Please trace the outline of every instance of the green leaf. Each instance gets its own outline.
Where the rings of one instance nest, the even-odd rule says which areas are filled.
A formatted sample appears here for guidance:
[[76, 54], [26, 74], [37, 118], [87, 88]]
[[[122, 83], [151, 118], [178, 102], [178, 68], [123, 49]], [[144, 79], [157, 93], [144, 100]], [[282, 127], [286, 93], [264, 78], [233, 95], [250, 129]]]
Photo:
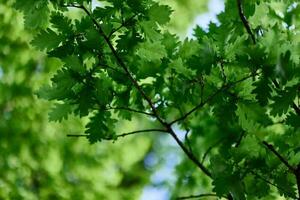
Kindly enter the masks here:
[[157, 41], [162, 39], [162, 35], [158, 32], [157, 28], [157, 24], [156, 26], [155, 22], [151, 21], [144, 21], [140, 23], [140, 25], [146, 37], [146, 39], [153, 41]]
[[269, 85], [270, 83], [266, 77], [262, 77], [260, 80], [253, 84], [257, 87], [253, 90], [254, 95], [255, 94], [256, 94], [256, 98], [261, 106], [265, 106], [267, 105], [269, 100], [271, 97], [271, 93], [272, 91], [270, 85]]
[[249, 102], [240, 102], [239, 101], [238, 106], [236, 113], [239, 119], [239, 123], [242, 128], [247, 131], [252, 132], [256, 132], [263, 126], [265, 126], [271, 123], [271, 121], [267, 115], [265, 109], [259, 106], [258, 104]]
[[136, 53], [139, 57], [148, 61], [155, 61], [160, 60], [168, 55], [167, 54], [165, 47], [159, 41], [153, 42], [147, 41], [145, 42], [140, 44], [138, 49], [137, 49]]
[[63, 34], [66, 35], [72, 34], [73, 30], [72, 20], [62, 14], [64, 13], [57, 12], [53, 12], [51, 16], [50, 22], [51, 22], [53, 27], [57, 29], [57, 31], [58, 31]]
[[36, 35], [32, 42], [30, 43], [38, 49], [41, 50], [45, 50], [45, 49], [49, 51], [50, 50], [54, 48], [58, 47], [58, 46], [62, 41], [62, 37], [57, 34], [52, 30], [48, 28], [49, 29], [41, 31], [37, 36]]
[[16, 1], [14, 5], [17, 9], [22, 10], [24, 13], [25, 23], [25, 27], [30, 29], [34, 29], [45, 28], [49, 19], [49, 13], [48, 2], [43, 0], [28, 0], [26, 1]]
[[150, 19], [159, 23], [159, 24], [163, 25], [170, 21], [170, 16], [172, 12], [171, 8], [168, 6], [164, 5], [160, 5], [157, 3], [156, 3], [150, 7], [149, 12]]
[[48, 115], [49, 115], [49, 121], [60, 122], [65, 119], [68, 119], [68, 115], [72, 113], [72, 106], [66, 103], [60, 104], [62, 103], [56, 103], [51, 109]]
[[91, 144], [95, 143], [104, 139], [116, 139], [115, 137], [114, 128], [116, 120], [112, 119], [110, 114], [109, 112], [99, 111], [94, 116], [90, 118], [90, 122], [87, 124], [85, 133], [87, 134], [87, 138], [88, 138]]
[[294, 100], [296, 96], [296, 89], [293, 87], [289, 87], [284, 90], [278, 91], [278, 95], [274, 96], [272, 99], [274, 102], [270, 105], [272, 110], [271, 109], [271, 114], [274, 116], [282, 116], [282, 115], [287, 113]]
[[300, 116], [296, 114], [293, 113], [291, 114], [288, 116], [287, 115], [286, 123], [291, 126], [297, 129], [299, 129], [300, 127]]
[[85, 69], [82, 62], [80, 60], [77, 56], [73, 55], [71, 56], [69, 56], [66, 58], [62, 60], [65, 62], [65, 67], [66, 67], [77, 72], [81, 74], [84, 74], [86, 70]]

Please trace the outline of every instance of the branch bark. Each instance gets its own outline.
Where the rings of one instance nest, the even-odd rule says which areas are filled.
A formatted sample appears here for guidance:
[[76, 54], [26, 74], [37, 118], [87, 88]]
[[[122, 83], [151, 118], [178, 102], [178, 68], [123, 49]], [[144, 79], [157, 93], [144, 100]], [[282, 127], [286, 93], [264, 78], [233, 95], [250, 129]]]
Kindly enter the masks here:
[[293, 173], [295, 172], [296, 168], [295, 168], [289, 164], [287, 160], [276, 151], [273, 145], [270, 144], [265, 141], [262, 142], [265, 147], [267, 147], [267, 149], [269, 149], [273, 154], [277, 156], [280, 161]]
[[250, 36], [252, 40], [253, 43], [256, 44], [256, 40], [254, 34], [253, 34], [248, 21], [244, 14], [243, 8], [242, 5], [242, 0], [237, 0], [238, 9], [240, 18], [246, 30]]
[[[117, 135], [116, 138], [125, 137], [131, 135], [137, 134], [140, 133], [155, 132], [167, 132], [166, 130], [162, 129], [146, 129], [144, 130], [140, 130], [124, 133]], [[67, 137], [86, 137], [89, 135], [85, 134], [68, 134]], [[115, 138], [104, 138], [108, 140], [110, 140]]]
[[106, 109], [104, 110], [125, 110], [131, 112], [142, 114], [150, 116], [155, 117], [153, 113], [143, 112], [145, 111], [137, 110], [132, 108], [126, 107], [109, 107]]
[[291, 173], [295, 175], [297, 185], [298, 195], [298, 200], [300, 200], [300, 165], [299, 163], [297, 167], [294, 167], [288, 163], [288, 162], [284, 157], [280, 155], [280, 153], [276, 151], [273, 145], [269, 144], [265, 141], [263, 141], [263, 143], [273, 154], [277, 156], [280, 161], [289, 169]]
[[[189, 151], [179, 139], [174, 131], [171, 127], [171, 125], [165, 122], [159, 115], [151, 99], [149, 98], [135, 79], [121, 58], [112, 44], [110, 40], [106, 35], [102, 29], [99, 23], [93, 17], [91, 13], [82, 5], [75, 5], [77, 6], [71, 5], [74, 7], [82, 9], [90, 18], [96, 27], [99, 33], [104, 39], [111, 51], [114, 57], [116, 58], [117, 62], [125, 72], [132, 83], [141, 95], [147, 102], [151, 109], [156, 119], [168, 130], [163, 132], [168, 132], [175, 140], [191, 161], [193, 161], [198, 167], [201, 171], [211, 178], [212, 178], [211, 174], [205, 166], [200, 163], [193, 153]], [[122, 134], [116, 137], [121, 137], [137, 133], [138, 132], [133, 132], [135, 133], [128, 133]]]
[[[182, 121], [189, 117], [192, 114], [199, 109], [203, 107], [209, 102], [213, 99], [220, 93], [231, 88], [237, 84], [246, 80], [253, 77], [253, 74], [250, 75], [245, 77], [237, 81], [230, 84], [226, 84], [224, 85], [219, 89], [211, 95], [204, 101], [203, 101], [199, 104], [186, 113], [182, 116], [177, 119], [176, 119], [169, 123], [171, 125], [172, 125], [180, 121]], [[254, 74], [257, 75], [258, 73]]]
[[201, 163], [199, 161], [192, 152], [189, 151], [185, 146], [182, 141], [178, 138], [176, 134], [170, 126], [168, 129], [167, 129], [169, 133], [174, 139], [181, 148], [183, 150], [190, 160], [192, 160], [201, 170], [202, 171], [209, 177], [212, 178], [212, 175], [206, 167]]
[[219, 197], [215, 194], [200, 194], [198, 195], [193, 195], [187, 196], [177, 197], [176, 200], [180, 200], [193, 199], [197, 199], [205, 197]]

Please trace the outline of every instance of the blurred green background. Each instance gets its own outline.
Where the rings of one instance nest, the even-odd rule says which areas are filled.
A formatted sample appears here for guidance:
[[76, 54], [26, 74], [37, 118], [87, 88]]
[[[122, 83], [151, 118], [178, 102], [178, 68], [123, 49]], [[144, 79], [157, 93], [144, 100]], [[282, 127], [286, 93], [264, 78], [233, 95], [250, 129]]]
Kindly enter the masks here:
[[[13, 0], [0, 0], [0, 149], [0, 199], [86, 199], [105, 199], [109, 200], [128, 199], [149, 199], [155, 198], [168, 199], [176, 178], [173, 173], [175, 165], [179, 163], [182, 155], [179, 149], [164, 136], [154, 137], [145, 135], [123, 138], [115, 142], [102, 142], [91, 146], [85, 138], [67, 138], [67, 134], [83, 133], [85, 122], [74, 117], [60, 123], [48, 122], [48, 111], [52, 104], [36, 98], [35, 91], [44, 84], [49, 82], [52, 75], [59, 67], [61, 63], [54, 59], [47, 58], [44, 54], [33, 49], [29, 43], [36, 31], [24, 29], [23, 15], [13, 9]], [[201, 13], [206, 13], [211, 9], [207, 1], [185, 0], [164, 0], [160, 3], [169, 4], [174, 10], [169, 27], [171, 31], [178, 34], [183, 38], [187, 35], [191, 36], [192, 27]], [[133, 129], [142, 123], [141, 119], [135, 119], [131, 124], [120, 124], [119, 130]], [[200, 18], [201, 23], [207, 23], [214, 15], [206, 14], [207, 19]], [[161, 193], [155, 197], [151, 197], [155, 193]], [[75, 10], [72, 15], [76, 16]]]

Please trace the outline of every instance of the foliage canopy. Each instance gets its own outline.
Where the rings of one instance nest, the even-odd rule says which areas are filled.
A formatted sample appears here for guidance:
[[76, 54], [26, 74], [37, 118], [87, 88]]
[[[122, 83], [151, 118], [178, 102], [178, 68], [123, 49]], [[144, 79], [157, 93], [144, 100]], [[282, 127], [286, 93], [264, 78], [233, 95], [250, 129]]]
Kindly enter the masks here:
[[[193, 192], [203, 192], [202, 196], [215, 196], [230, 199], [272, 199], [276, 196], [281, 195], [288, 199], [300, 199], [300, 160], [299, 147], [300, 109], [299, 105], [300, 41], [300, 3], [292, 0], [257, 0], [253, 1], [227, 0], [225, 4], [225, 11], [218, 15], [219, 24], [210, 23], [208, 31], [196, 26], [194, 33], [194, 38], [181, 40], [167, 28], [172, 15], [172, 8], [152, 0], [115, 0], [99, 1], [99, 5], [93, 6], [90, 0], [30, 0], [16, 2], [15, 7], [24, 13], [26, 28], [39, 31], [30, 43], [39, 50], [46, 51], [48, 56], [59, 59], [63, 65], [51, 79], [51, 83], [40, 88], [37, 95], [41, 98], [56, 102], [48, 115], [50, 120], [61, 122], [71, 115], [90, 118], [83, 135], [69, 135], [77, 137], [84, 136], [92, 143], [107, 140], [116, 140], [121, 137], [143, 133], [159, 132], [172, 136], [187, 157], [178, 165], [178, 178], [173, 197], [189, 195]], [[116, 129], [116, 124], [133, 120], [147, 121], [147, 128], [130, 131]], [[186, 130], [185, 140], [180, 140], [177, 134], [178, 129]], [[76, 19], [69, 16], [72, 10], [78, 10], [81, 16]], [[202, 191], [199, 186], [208, 190]]]

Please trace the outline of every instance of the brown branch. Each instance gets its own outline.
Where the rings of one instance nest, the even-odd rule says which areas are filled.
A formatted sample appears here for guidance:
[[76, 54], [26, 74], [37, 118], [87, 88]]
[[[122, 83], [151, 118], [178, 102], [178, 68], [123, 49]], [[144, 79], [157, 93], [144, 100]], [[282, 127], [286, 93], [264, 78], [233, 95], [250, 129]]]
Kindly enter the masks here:
[[196, 199], [206, 197], [219, 197], [215, 194], [200, 194], [198, 195], [193, 195], [187, 196], [177, 197], [176, 200], [181, 200], [192, 199]]
[[[292, 106], [296, 113], [296, 114], [300, 116], [300, 108], [293, 102]], [[274, 85], [277, 89], [280, 89], [280, 85], [279, 84], [276, 80], [272, 80], [272, 81]]]
[[197, 168], [200, 168], [202, 172], [204, 172], [208, 177], [212, 178], [212, 175], [211, 174], [205, 166], [201, 163], [200, 163], [193, 153], [188, 150], [183, 143], [177, 136], [173, 129], [169, 126], [168, 130], [167, 130], [172, 137], [174, 138], [177, 143], [188, 157], [191, 160], [199, 167]]
[[246, 29], [246, 30], [250, 36], [254, 44], [256, 44], [256, 40], [254, 34], [253, 34], [248, 21], [244, 14], [242, 3], [242, 0], [237, 0], [238, 9], [240, 18], [243, 23], [243, 24]]
[[[248, 21], [247, 20], [244, 14], [242, 6], [242, 0], [237, 0], [238, 7], [239, 13], [239, 15], [248, 33], [251, 37], [252, 40], [254, 44], [256, 44], [256, 40], [254, 35], [251, 30], [251, 28]], [[296, 113], [300, 116], [300, 108], [293, 102], [292, 106]], [[275, 81], [277, 80], [273, 80], [274, 85], [278, 88], [279, 88], [279, 84]]]
[[298, 115], [300, 116], [300, 109], [294, 102], [292, 106], [293, 108], [297, 114]]
[[[166, 130], [162, 129], [147, 129], [143, 130], [140, 130], [124, 133], [117, 135], [116, 138], [118, 138], [127, 136], [139, 133], [155, 132], [167, 132]], [[89, 135], [87, 134], [68, 134], [67, 137], [86, 137]], [[115, 138], [103, 138], [107, 140], [115, 139]]]
[[252, 170], [249, 171], [249, 172], [266, 183], [278, 189], [279, 190], [283, 191], [288, 194], [290, 194], [290, 192], [284, 188], [281, 187], [270, 181], [261, 175], [257, 173]]
[[295, 172], [296, 181], [297, 185], [298, 195], [298, 200], [300, 200], [300, 164], [298, 164], [296, 169]]
[[125, 110], [131, 112], [142, 114], [150, 116], [155, 117], [153, 113], [143, 112], [145, 111], [136, 110], [132, 108], [126, 107], [109, 107], [106, 109], [104, 110]]
[[112, 30], [108, 36], [108, 38], [111, 38], [111, 36], [125, 26], [137, 16], [137, 14], [135, 14], [123, 22], [120, 26], [115, 29]]
[[123, 75], [126, 75], [124, 72], [117, 69], [115, 69], [115, 68], [105, 64], [98, 64], [104, 68], [102, 69], [107, 69], [105, 70], [109, 69], [114, 71], [115, 72], [119, 73]]
[[203, 155], [201, 163], [202, 162], [203, 164], [207, 156], [210, 152], [211, 150], [217, 146], [222, 142], [224, 138], [222, 138], [217, 141], [207, 149]]
[[288, 161], [276, 151], [273, 145], [269, 144], [265, 141], [263, 141], [263, 143], [272, 153], [276, 155], [281, 162], [289, 169], [289, 171], [295, 175], [296, 181], [298, 192], [298, 200], [300, 200], [300, 165], [299, 163], [297, 167], [294, 167], [288, 163]]
[[162, 120], [158, 114], [156, 109], [153, 103], [149, 97], [146, 94], [138, 83], [133, 76], [123, 61], [119, 56], [116, 50], [110, 40], [106, 35], [102, 29], [100, 24], [94, 19], [92, 15], [84, 6], [80, 6], [79, 8], [81, 8], [90, 18], [93, 22], [97, 29], [99, 33], [104, 39], [111, 51], [113, 55], [116, 59], [118, 63], [125, 72], [127, 76], [138, 91], [141, 95], [147, 102], [151, 108], [151, 109], [153, 113], [157, 119], [161, 124], [166, 125], [166, 123]]
[[[203, 107], [209, 102], [213, 99], [220, 93], [231, 88], [237, 84], [246, 80], [253, 77], [253, 74], [250, 75], [245, 77], [235, 82], [228, 84], [223, 85], [223, 86], [211, 95], [204, 101], [199, 104], [193, 108], [185, 114], [177, 119], [176, 119], [169, 123], [171, 125], [180, 121], [182, 121], [184, 120], [192, 114], [199, 109]], [[257, 76], [257, 73], [256, 74]]]
[[[193, 161], [201, 170], [204, 173], [211, 178], [212, 178], [211, 174], [206, 167], [199, 162], [193, 153], [189, 151], [179, 139], [174, 131], [171, 127], [171, 125], [167, 123], [161, 118], [160, 117], [152, 101], [146, 94], [138, 83], [133, 76], [123, 61], [119, 56], [116, 50], [110, 40], [106, 35], [102, 29], [99, 23], [94, 19], [92, 15], [85, 7], [81, 5], [82, 6], [76, 6], [76, 8], [79, 8], [83, 10], [90, 18], [96, 27], [99, 33], [104, 39], [111, 51], [113, 55], [116, 59], [121, 68], [124, 70], [127, 76], [138, 91], [145, 100], [146, 100], [152, 111], [157, 120], [168, 130], [163, 132], [168, 132], [175, 140], [191, 161]], [[118, 137], [122, 137], [131, 134], [135, 134], [133, 133], [127, 133], [117, 136]]]
[[265, 147], [267, 147], [267, 149], [269, 149], [273, 154], [277, 156], [280, 161], [293, 173], [295, 173], [296, 169], [296, 168], [290, 165], [287, 160], [276, 151], [273, 145], [269, 144], [265, 141], [262, 142]]

